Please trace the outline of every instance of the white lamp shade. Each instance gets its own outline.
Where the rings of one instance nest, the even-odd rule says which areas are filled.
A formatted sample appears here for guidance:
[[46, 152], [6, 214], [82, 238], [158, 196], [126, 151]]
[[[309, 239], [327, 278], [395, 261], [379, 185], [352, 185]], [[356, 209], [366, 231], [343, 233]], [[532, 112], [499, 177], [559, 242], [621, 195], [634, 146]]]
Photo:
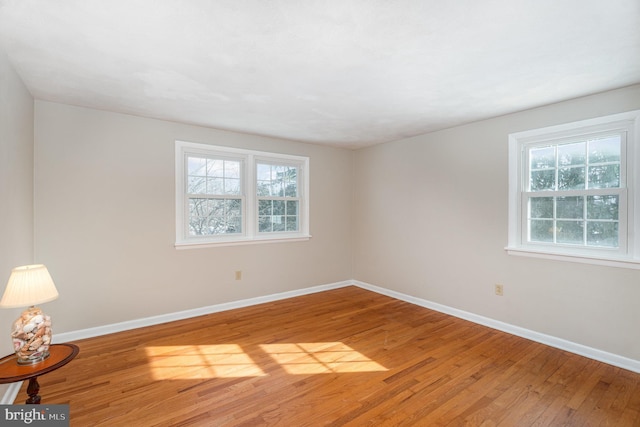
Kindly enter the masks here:
[[36, 265], [28, 265], [14, 268], [12, 271], [2, 298], [0, 301], [0, 307], [12, 308], [13, 307], [24, 307], [48, 302], [56, 299], [59, 295], [54, 283], [46, 267], [41, 264]]

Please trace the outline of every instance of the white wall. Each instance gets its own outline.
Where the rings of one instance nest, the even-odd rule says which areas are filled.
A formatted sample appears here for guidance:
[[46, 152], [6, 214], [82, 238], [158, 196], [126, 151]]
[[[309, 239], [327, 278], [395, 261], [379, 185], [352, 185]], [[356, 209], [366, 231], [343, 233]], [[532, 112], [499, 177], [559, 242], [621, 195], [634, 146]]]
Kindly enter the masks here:
[[[33, 104], [33, 99], [8, 61], [4, 52], [0, 48], [0, 230], [0, 296], [4, 289], [12, 267], [33, 263]], [[13, 352], [9, 334], [12, 322], [20, 315], [21, 309], [0, 309], [0, 356]], [[4, 392], [7, 386], [0, 386], [0, 397]]]
[[[66, 332], [243, 299], [347, 280], [351, 277], [351, 244], [350, 240], [352, 151], [344, 150], [210, 129], [40, 101], [35, 102], [35, 209], [36, 257], [47, 264], [60, 293], [59, 299], [46, 305], [56, 324], [56, 332]], [[197, 142], [310, 156], [310, 220], [312, 237], [310, 241], [184, 250], [175, 250], [175, 208], [174, 143], [176, 139]], [[242, 281], [235, 281], [235, 270], [242, 270]]]
[[[640, 85], [619, 90], [501, 117], [360, 150], [355, 153], [354, 248], [354, 279], [389, 289], [630, 358], [640, 361], [640, 341], [638, 333], [640, 322], [640, 271], [510, 256], [503, 251], [507, 243], [508, 133], [595, 117], [640, 108]], [[504, 285], [504, 297], [493, 295], [496, 282]]]

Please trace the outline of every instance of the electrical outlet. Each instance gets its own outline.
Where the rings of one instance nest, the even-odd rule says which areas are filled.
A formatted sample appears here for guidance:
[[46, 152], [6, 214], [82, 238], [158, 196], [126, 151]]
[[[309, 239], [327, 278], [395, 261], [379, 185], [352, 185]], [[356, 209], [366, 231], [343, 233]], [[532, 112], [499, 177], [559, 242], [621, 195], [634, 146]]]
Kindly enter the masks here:
[[242, 278], [242, 271], [235, 271], [235, 280], [241, 280]]
[[503, 290], [503, 285], [499, 284], [495, 284], [495, 294], [499, 296], [503, 296], [504, 295]]

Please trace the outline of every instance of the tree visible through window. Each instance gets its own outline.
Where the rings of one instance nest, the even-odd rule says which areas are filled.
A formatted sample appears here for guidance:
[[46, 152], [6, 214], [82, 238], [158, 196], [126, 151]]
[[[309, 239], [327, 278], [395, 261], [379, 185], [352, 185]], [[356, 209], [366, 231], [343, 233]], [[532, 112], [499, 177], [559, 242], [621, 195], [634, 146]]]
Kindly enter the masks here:
[[258, 163], [257, 168], [258, 221], [259, 225], [259, 232], [273, 232], [298, 231], [299, 217], [298, 178], [298, 168], [294, 166]]
[[187, 185], [189, 236], [215, 235], [242, 232], [242, 199], [240, 190], [241, 186], [241, 162], [237, 160], [228, 160], [189, 155], [187, 159]]
[[621, 193], [621, 152], [624, 134], [617, 134], [575, 142], [529, 147], [527, 153], [529, 169], [528, 176], [528, 191], [524, 194], [528, 199], [528, 238], [530, 242], [544, 242], [561, 244], [619, 248], [619, 208]]

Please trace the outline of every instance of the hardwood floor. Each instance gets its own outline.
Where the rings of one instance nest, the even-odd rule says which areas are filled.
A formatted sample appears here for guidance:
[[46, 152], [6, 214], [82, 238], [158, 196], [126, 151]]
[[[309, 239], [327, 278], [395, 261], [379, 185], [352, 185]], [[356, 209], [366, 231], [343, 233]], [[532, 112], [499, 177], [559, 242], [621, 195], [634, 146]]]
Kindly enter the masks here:
[[[640, 426], [640, 375], [355, 287], [349, 287], [75, 342], [80, 348], [80, 355], [67, 366], [40, 378], [42, 404], [69, 404], [72, 426], [430, 426]], [[26, 383], [16, 400], [25, 401]]]

